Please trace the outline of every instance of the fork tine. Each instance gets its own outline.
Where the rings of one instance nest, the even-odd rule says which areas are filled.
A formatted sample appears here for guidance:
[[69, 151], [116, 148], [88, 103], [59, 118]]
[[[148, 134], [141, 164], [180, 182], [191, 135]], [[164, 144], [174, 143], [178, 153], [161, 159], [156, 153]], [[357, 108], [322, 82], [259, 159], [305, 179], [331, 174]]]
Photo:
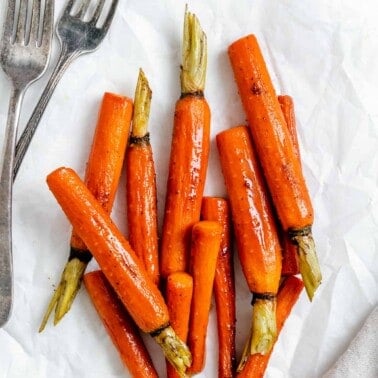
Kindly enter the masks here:
[[117, 9], [118, 0], [113, 0], [112, 4], [111, 5], [110, 9], [102, 27], [102, 30], [103, 28], [105, 32], [108, 30], [111, 23], [113, 19], [115, 13], [116, 7]]
[[12, 0], [8, 0], [7, 13], [5, 21], [4, 20], [3, 39], [4, 41], [9, 40], [11, 40], [13, 33], [13, 26], [15, 21], [16, 23], [15, 16], [15, 11], [16, 1]]
[[68, 0], [68, 1], [64, 10], [65, 15], [66, 14], [70, 14], [70, 13], [72, 10], [75, 0]]
[[40, 22], [40, 16], [41, 0], [35, 0], [33, 1], [32, 12], [31, 24], [30, 37], [29, 41], [37, 41], [38, 44], [38, 34]]
[[75, 15], [75, 17], [79, 18], [83, 18], [85, 15], [87, 11], [90, 4], [90, 0], [83, 0], [78, 11]]
[[96, 8], [91, 21], [94, 24], [96, 24], [98, 21], [102, 12], [105, 2], [105, 0], [99, 0], [99, 1]]
[[54, 11], [54, 0], [45, 0], [45, 6], [43, 18], [42, 34], [41, 39], [41, 46], [44, 48], [48, 48], [51, 42], [53, 33]]
[[20, 0], [20, 6], [17, 25], [16, 35], [15, 42], [22, 43], [26, 42], [25, 41], [25, 34], [27, 18], [28, 0]]

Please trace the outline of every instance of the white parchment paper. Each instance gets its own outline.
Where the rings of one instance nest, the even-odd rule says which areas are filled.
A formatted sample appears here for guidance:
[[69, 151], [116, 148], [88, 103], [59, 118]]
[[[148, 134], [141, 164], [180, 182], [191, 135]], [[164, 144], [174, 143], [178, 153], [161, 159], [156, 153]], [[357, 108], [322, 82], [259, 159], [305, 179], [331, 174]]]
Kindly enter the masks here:
[[[278, 92], [292, 95], [295, 100], [303, 167], [316, 213], [314, 232], [324, 280], [313, 302], [302, 295], [279, 338], [266, 373], [266, 377], [319, 377], [331, 367], [353, 338], [369, 312], [377, 302], [378, 168], [378, 51], [377, 2], [373, 0], [356, 1], [264, 0], [187, 0], [190, 10], [197, 14], [208, 36], [209, 56], [206, 95], [212, 110], [212, 134], [245, 121], [226, 52], [228, 45], [241, 36], [252, 33], [258, 37]], [[133, 97], [139, 67], [143, 67], [153, 90], [150, 128], [155, 157], [159, 198], [159, 219], [162, 220], [174, 105], [179, 95], [179, 68], [181, 60], [181, 38], [185, 2], [177, 0], [121, 0], [109, 34], [98, 51], [80, 58], [71, 65], [55, 92], [27, 154], [14, 187], [13, 247], [14, 271], [14, 305], [11, 319], [0, 331], [0, 378], [47, 377], [63, 378], [124, 377], [128, 375], [84, 290], [80, 292], [70, 312], [56, 328], [49, 324], [43, 334], [37, 333], [41, 318], [67, 258], [70, 226], [45, 183], [46, 174], [59, 166], [70, 166], [83, 175], [102, 95], [107, 90]], [[237, 351], [239, 356], [249, 325], [250, 297], [236, 258], [237, 292]], [[226, 195], [213, 137], [206, 189], [206, 195]], [[214, 308], [209, 323], [206, 366], [200, 377], [217, 377], [217, 343]], [[57, 44], [56, 39], [50, 67], [45, 77], [29, 89], [24, 102], [20, 126], [22, 130], [56, 60]], [[3, 140], [10, 86], [2, 71], [0, 77], [0, 140]], [[127, 234], [123, 177], [113, 214], [116, 223]], [[164, 377], [164, 365], [159, 349], [146, 337], [147, 344], [160, 375]], [[64, 1], [56, 0], [56, 18], [60, 13]], [[2, 21], [6, 5], [1, 1], [0, 14]], [[92, 262], [89, 269], [95, 269], [96, 263]]]

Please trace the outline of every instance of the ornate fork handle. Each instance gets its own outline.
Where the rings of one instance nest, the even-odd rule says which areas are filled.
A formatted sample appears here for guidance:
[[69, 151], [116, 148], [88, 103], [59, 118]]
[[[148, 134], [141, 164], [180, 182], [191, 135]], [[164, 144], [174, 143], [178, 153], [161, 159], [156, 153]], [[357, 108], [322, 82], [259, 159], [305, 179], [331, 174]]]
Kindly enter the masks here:
[[45, 88], [23, 132], [16, 146], [15, 155], [13, 174], [13, 180], [15, 180], [17, 173], [38, 125], [42, 117], [52, 95], [58, 83], [71, 62], [82, 53], [80, 50], [70, 51], [63, 46], [60, 53], [57, 63]]

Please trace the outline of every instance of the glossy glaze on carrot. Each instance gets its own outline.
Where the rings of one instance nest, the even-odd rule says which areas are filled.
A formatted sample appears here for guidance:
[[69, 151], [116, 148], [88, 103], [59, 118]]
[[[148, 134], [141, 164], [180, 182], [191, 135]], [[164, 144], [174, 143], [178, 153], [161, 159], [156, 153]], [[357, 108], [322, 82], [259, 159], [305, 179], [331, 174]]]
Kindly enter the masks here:
[[[283, 231], [282, 242], [282, 275], [284, 276], [295, 275], [300, 273], [299, 267], [298, 254], [298, 246], [292, 243], [288, 234]], [[296, 156], [300, 162], [300, 152], [298, 139], [297, 132], [295, 114], [294, 107], [294, 103], [292, 97], [287, 95], [281, 95], [277, 97], [289, 131], [290, 137], [293, 143], [294, 152]]]
[[277, 293], [281, 271], [281, 252], [275, 223], [270, 205], [266, 194], [266, 190], [262, 175], [259, 169], [247, 126], [237, 126], [217, 134], [216, 139], [223, 174], [231, 207], [233, 223], [239, 256], [249, 288], [253, 293]]
[[[292, 276], [285, 279], [279, 290], [277, 298], [277, 325], [278, 335], [281, 331], [285, 322], [298, 299], [303, 289], [303, 282], [298, 278]], [[263, 378], [266, 369], [272, 352], [266, 355], [256, 354], [249, 357], [244, 367], [237, 376], [240, 378]]]
[[153, 281], [158, 285], [159, 279], [158, 242], [157, 217], [157, 205], [156, 176], [152, 148], [150, 142], [150, 135], [148, 131], [148, 122], [152, 92], [149, 87], [148, 81], [142, 70], [140, 70], [135, 96], [134, 112], [131, 135], [127, 151], [125, 164], [126, 168], [126, 188], [127, 216], [130, 245], [142, 261], [145, 269], [150, 275]]
[[59, 168], [48, 175], [47, 180], [50, 189], [78, 234], [83, 240], [94, 256], [105, 276], [140, 329], [151, 334], [163, 349], [166, 356], [182, 374], [191, 363], [191, 355], [185, 344], [179, 340], [169, 325], [169, 315], [167, 307], [159, 290], [145, 270], [142, 263], [131, 248], [128, 242], [111, 220], [109, 216], [73, 170], [68, 168]]
[[99, 270], [88, 273], [84, 275], [84, 284], [95, 308], [113, 342], [117, 349], [124, 364], [128, 369], [130, 374], [136, 378], [158, 378], [158, 375], [154, 367], [151, 359], [135, 324], [127, 312], [116, 294], [107, 281], [103, 273]]
[[[86, 170], [85, 181], [88, 188], [107, 212], [111, 211], [120, 178], [126, 148], [129, 135], [133, 106], [131, 99], [117, 94], [106, 92], [103, 97], [100, 109], [96, 128]], [[63, 316], [68, 312], [80, 287], [83, 274], [92, 256], [87, 247], [77, 233], [73, 230], [70, 243], [70, 254], [62, 274], [60, 283], [55, 291], [41, 324], [40, 331], [43, 330], [51, 313], [55, 309], [54, 325], [58, 323]]]
[[[191, 276], [184, 272], [177, 272], [168, 276], [166, 283], [165, 297], [169, 312], [171, 325], [180, 339], [186, 342], [188, 333], [190, 312], [193, 290], [193, 280]], [[167, 363], [167, 378], [178, 378], [179, 376], [177, 372], [173, 368], [171, 364]]]
[[275, 297], [278, 289], [281, 273], [281, 250], [277, 232], [276, 224], [266, 192], [265, 184], [252, 145], [247, 126], [238, 126], [219, 133], [216, 138], [222, 170], [230, 202], [238, 253], [242, 268], [249, 288], [254, 295], [254, 308], [252, 322], [252, 338], [250, 342], [251, 353], [267, 353], [276, 337], [275, 318]]
[[321, 281], [321, 274], [311, 230], [314, 219], [314, 215], [312, 205], [299, 160], [295, 154], [292, 141], [278, 100], [256, 37], [251, 34], [238, 40], [229, 46], [228, 52], [238, 89], [249, 124], [253, 141], [266, 179], [273, 202], [284, 230], [290, 234], [292, 242], [298, 244], [299, 263], [301, 272], [308, 296], [311, 300]]
[[205, 361], [206, 339], [208, 322], [213, 288], [213, 284], [222, 235], [222, 227], [218, 222], [210, 221], [199, 221], [193, 226], [190, 265], [190, 272], [193, 278], [193, 296], [191, 305], [189, 330], [188, 339], [188, 346], [191, 351], [193, 360], [188, 373], [196, 374], [203, 370]]
[[187, 271], [190, 251], [190, 238], [192, 225], [200, 219], [201, 203], [205, 182], [209, 154], [210, 136], [210, 110], [204, 95], [207, 53], [206, 48], [206, 37], [201, 28], [197, 17], [187, 11], [185, 15], [183, 53], [183, 64], [181, 70], [181, 98], [177, 101], [175, 109], [168, 178], [161, 246], [161, 274], [165, 279], [169, 274], [179, 271]]
[[218, 378], [233, 378], [236, 365], [235, 343], [236, 321], [235, 294], [235, 286], [232, 245], [231, 238], [231, 219], [230, 208], [228, 202], [225, 198], [215, 197], [203, 197], [201, 212], [201, 220], [217, 221], [222, 227], [222, 236], [214, 280], [214, 286], [213, 290], [216, 305], [218, 340], [219, 351], [218, 358]]
[[294, 229], [299, 229], [313, 225], [313, 210], [299, 161], [296, 157], [290, 135], [261, 52], [256, 39], [254, 35], [249, 35], [233, 43], [228, 50], [235, 78], [250, 127], [252, 137], [256, 146], [256, 150], [262, 165], [272, 197], [280, 219], [285, 230]]

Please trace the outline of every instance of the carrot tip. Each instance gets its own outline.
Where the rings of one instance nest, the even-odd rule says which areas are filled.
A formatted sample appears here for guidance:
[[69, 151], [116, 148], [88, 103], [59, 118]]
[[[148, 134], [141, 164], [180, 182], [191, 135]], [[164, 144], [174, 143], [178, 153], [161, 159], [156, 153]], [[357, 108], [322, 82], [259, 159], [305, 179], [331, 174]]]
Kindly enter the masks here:
[[314, 294], [321, 282], [322, 277], [317, 256], [315, 248], [315, 244], [310, 229], [309, 232], [304, 234], [303, 233], [293, 234], [291, 237], [294, 243], [298, 245], [299, 267], [302, 277], [305, 288], [310, 301], [312, 301]]
[[187, 376], [185, 372], [187, 368], [191, 366], [192, 360], [191, 354], [186, 344], [178, 338], [178, 337], [171, 326], [168, 326], [163, 329], [157, 334], [152, 336], [155, 340], [162, 348], [164, 354], [167, 359], [173, 366], [176, 370], [180, 377], [186, 378]]
[[264, 355], [269, 353], [277, 337], [276, 314], [276, 297], [272, 298], [266, 299], [257, 298], [254, 302], [253, 309], [251, 335], [249, 342], [249, 354], [256, 354], [258, 353]]
[[81, 285], [81, 280], [87, 265], [87, 263], [83, 262], [76, 258], [73, 258], [67, 262], [63, 272], [61, 278], [58, 288], [56, 289], [41, 323], [39, 330], [39, 333], [43, 331], [54, 308], [55, 308], [54, 325], [56, 325], [70, 309], [76, 295]]

